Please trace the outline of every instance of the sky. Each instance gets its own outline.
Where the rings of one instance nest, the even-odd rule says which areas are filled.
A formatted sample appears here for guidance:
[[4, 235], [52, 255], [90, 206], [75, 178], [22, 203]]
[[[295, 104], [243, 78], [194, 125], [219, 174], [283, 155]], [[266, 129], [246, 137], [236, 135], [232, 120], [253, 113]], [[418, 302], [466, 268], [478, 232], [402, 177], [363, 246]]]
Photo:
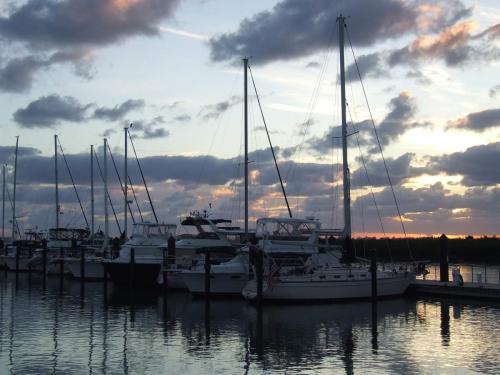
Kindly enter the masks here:
[[[356, 236], [379, 235], [495, 235], [500, 234], [500, 4], [495, 0], [348, 0], [258, 0], [250, 2], [225, 0], [8, 0], [0, 3], [0, 162], [6, 166], [7, 191], [13, 193], [14, 144], [19, 136], [16, 202], [17, 218], [21, 228], [46, 228], [55, 226], [54, 135], [59, 135], [60, 221], [63, 226], [86, 226], [66, 166], [67, 161], [87, 218], [90, 222], [90, 145], [95, 145], [98, 162], [103, 163], [103, 138], [107, 138], [119, 172], [123, 179], [124, 127], [133, 124], [130, 130], [159, 221], [175, 223], [191, 211], [209, 209], [213, 217], [226, 217], [243, 224], [243, 57], [249, 57], [249, 112], [250, 226], [259, 217], [288, 215], [252, 82], [253, 77], [294, 217], [317, 217], [325, 228], [343, 227], [338, 34], [337, 16], [346, 15], [346, 81], [353, 232]], [[138, 204], [131, 205], [135, 221], [154, 219], [130, 143], [129, 172]], [[108, 160], [109, 189], [119, 224], [123, 225], [123, 195], [112, 162]], [[95, 166], [96, 228], [103, 228], [104, 198], [102, 180]], [[5, 235], [10, 233], [11, 204], [6, 200]], [[113, 234], [119, 231], [111, 211], [110, 227]]]

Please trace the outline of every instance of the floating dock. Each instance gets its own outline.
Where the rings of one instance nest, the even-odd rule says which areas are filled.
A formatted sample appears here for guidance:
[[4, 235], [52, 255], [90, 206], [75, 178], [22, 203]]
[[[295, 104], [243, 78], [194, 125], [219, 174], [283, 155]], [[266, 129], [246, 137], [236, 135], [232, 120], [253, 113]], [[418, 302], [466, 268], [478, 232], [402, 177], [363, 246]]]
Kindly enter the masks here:
[[458, 286], [456, 282], [446, 282], [431, 280], [418, 280], [418, 279], [411, 283], [409, 289], [409, 293], [439, 296], [444, 297], [451, 297], [468, 298], [494, 300], [500, 300], [500, 284], [492, 284], [472, 282], [466, 282]]

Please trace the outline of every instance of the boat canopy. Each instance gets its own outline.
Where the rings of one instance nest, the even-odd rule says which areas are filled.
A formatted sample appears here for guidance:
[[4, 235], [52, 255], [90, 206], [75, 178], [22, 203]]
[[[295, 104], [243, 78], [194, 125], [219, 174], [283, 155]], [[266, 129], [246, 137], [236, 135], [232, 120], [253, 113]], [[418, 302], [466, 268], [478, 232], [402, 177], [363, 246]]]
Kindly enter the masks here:
[[202, 217], [190, 217], [192, 216], [185, 218], [181, 223], [181, 225], [186, 226], [197, 226], [214, 224], [215, 225], [222, 223], [230, 223], [233, 221], [226, 219], [209, 219]]
[[141, 222], [133, 224], [133, 232], [132, 236], [139, 236], [148, 237], [159, 236], [164, 237], [171, 234], [171, 235], [175, 236], [176, 228], [176, 224], [155, 223], [147, 222]]
[[293, 237], [296, 239], [302, 239], [306, 240], [311, 234], [319, 229], [321, 225], [319, 221], [308, 219], [286, 218], [262, 218], [257, 220], [257, 237], [271, 237], [275, 239], [280, 238], [289, 238]]

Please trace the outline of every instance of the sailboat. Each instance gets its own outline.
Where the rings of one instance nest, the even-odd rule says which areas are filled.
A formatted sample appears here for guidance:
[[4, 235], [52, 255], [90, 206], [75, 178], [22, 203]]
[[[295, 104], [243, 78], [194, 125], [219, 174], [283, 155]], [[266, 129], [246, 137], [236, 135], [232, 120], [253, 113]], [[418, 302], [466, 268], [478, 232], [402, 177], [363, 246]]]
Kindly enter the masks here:
[[[366, 264], [361, 264], [342, 262], [340, 257], [330, 257], [331, 261], [325, 262], [324, 257], [310, 257], [302, 264], [294, 268], [285, 267], [270, 254], [264, 251], [267, 273], [263, 285], [262, 299], [267, 300], [286, 300], [299, 301], [322, 300], [335, 300], [369, 298], [372, 292], [372, 275], [369, 268]], [[339, 36], [342, 126], [343, 177], [344, 228], [340, 230], [317, 230], [318, 235], [324, 234], [328, 245], [329, 239], [342, 236], [345, 248], [343, 254], [349, 254], [351, 244], [350, 185], [347, 152], [347, 133], [344, 60], [344, 38], [345, 18], [341, 14], [337, 19], [339, 26]], [[405, 293], [414, 275], [406, 270], [394, 270], [376, 272], [378, 296], [384, 297], [401, 295]], [[247, 283], [242, 292], [243, 297], [251, 300], [257, 298], [257, 280], [254, 278]]]

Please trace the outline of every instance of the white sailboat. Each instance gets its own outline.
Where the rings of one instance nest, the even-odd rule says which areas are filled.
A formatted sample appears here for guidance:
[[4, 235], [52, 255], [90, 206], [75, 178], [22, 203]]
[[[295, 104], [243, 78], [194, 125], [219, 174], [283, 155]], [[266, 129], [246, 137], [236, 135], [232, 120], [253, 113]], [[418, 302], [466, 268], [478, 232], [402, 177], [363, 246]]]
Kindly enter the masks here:
[[[311, 257], [305, 262], [294, 269], [284, 268], [268, 253], [266, 259], [267, 271], [263, 281], [263, 288], [262, 299], [267, 300], [286, 300], [299, 301], [322, 300], [337, 300], [367, 298], [371, 296], [371, 272], [366, 264], [341, 263], [335, 256], [331, 258], [334, 262], [325, 262], [323, 257]], [[347, 132], [345, 86], [344, 55], [344, 37], [345, 19], [341, 14], [337, 19], [339, 26], [340, 70], [341, 90], [342, 130], [343, 172], [344, 226], [342, 231], [336, 230], [322, 231], [328, 238], [340, 235], [349, 247], [351, 235], [350, 186], [347, 153]], [[382, 297], [402, 295], [407, 289], [414, 275], [406, 270], [376, 271], [378, 295]], [[245, 299], [257, 299], [257, 281], [253, 278], [245, 286], [242, 293]]]

